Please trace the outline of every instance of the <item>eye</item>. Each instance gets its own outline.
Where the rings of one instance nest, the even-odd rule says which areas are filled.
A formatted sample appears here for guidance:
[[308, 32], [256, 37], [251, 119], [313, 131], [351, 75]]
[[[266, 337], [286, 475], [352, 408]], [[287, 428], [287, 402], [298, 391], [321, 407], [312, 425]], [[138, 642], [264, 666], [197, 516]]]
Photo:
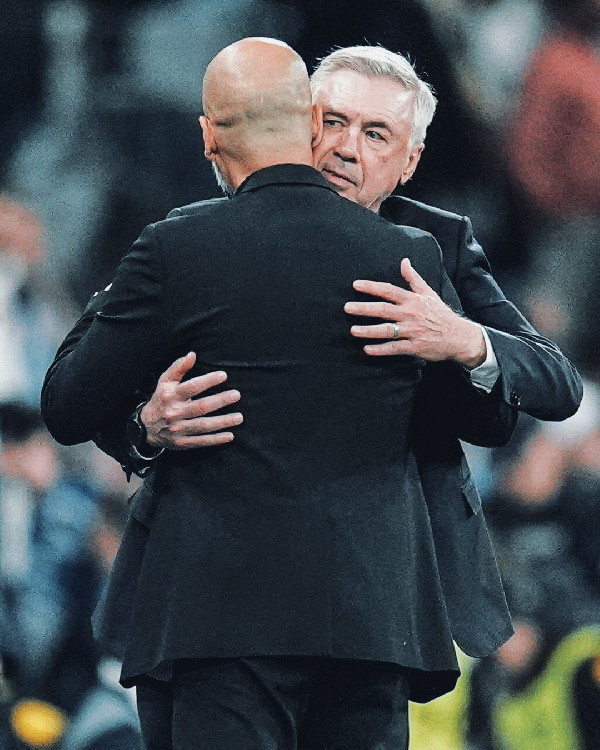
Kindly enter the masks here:
[[325, 127], [332, 127], [341, 126], [343, 125], [342, 121], [336, 118], [331, 117], [327, 117], [323, 119], [323, 123]]
[[385, 138], [379, 131], [371, 130], [367, 130], [366, 135], [368, 139], [377, 142], [386, 142]]

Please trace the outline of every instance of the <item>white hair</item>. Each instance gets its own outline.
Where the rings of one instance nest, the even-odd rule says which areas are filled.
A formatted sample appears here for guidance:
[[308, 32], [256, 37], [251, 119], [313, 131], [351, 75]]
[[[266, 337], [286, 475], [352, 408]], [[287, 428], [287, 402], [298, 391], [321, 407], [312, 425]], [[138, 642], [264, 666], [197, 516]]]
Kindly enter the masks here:
[[321, 60], [311, 77], [311, 85], [314, 102], [327, 76], [337, 71], [348, 70], [370, 78], [382, 77], [398, 81], [408, 90], [413, 93], [413, 118], [411, 132], [411, 148], [424, 141], [427, 129], [433, 118], [437, 102], [432, 87], [419, 78], [410, 62], [402, 55], [378, 46], [354, 46], [335, 50]]
[[231, 198], [236, 193], [232, 186], [228, 184], [219, 168], [216, 163], [212, 160], [212, 169], [216, 180], [219, 187], [227, 197]]

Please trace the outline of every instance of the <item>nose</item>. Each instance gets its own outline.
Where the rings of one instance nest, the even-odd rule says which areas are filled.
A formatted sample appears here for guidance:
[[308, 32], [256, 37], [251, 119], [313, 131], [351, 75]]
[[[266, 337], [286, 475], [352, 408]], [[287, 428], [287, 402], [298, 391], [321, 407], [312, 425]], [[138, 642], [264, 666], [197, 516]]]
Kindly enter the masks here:
[[351, 128], [346, 128], [340, 137], [336, 144], [335, 153], [341, 160], [346, 162], [355, 163], [359, 161], [359, 156], [358, 133]]

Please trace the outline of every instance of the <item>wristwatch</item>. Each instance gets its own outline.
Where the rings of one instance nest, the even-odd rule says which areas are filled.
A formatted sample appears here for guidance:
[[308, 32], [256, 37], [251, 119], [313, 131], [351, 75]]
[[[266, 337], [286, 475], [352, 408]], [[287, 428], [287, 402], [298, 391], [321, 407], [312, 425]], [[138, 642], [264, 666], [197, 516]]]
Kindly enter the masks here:
[[147, 430], [141, 419], [141, 412], [147, 402], [144, 401], [138, 405], [133, 413], [129, 418], [126, 427], [127, 436], [129, 443], [129, 453], [134, 460], [152, 461], [164, 452], [164, 448], [157, 448], [149, 445], [147, 441]]

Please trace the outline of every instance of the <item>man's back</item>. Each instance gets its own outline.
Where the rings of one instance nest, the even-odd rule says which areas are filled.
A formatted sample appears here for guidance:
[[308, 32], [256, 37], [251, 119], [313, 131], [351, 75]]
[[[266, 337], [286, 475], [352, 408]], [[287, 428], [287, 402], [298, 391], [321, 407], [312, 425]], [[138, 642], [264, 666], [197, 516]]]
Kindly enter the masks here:
[[[234, 200], [210, 205], [200, 214], [167, 221], [155, 227], [157, 242], [170, 263], [164, 270], [164, 297], [171, 307], [166, 312], [170, 340], [176, 350], [165, 352], [166, 358], [194, 350], [197, 354], [196, 374], [225, 368], [231, 385], [243, 392], [245, 423], [219, 462], [245, 470], [254, 455], [263, 458], [272, 453], [275, 476], [264, 477], [265, 465], [258, 466], [255, 474], [269, 485], [272, 480], [287, 481], [286, 493], [297, 496], [307, 481], [306, 472], [336, 481], [340, 472], [346, 475], [360, 463], [362, 472], [376, 471], [406, 450], [407, 434], [400, 427], [408, 421], [414, 388], [420, 377], [420, 363], [413, 357], [374, 360], [365, 356], [361, 343], [349, 336], [344, 301], [353, 296], [352, 281], [367, 274], [401, 283], [400, 259], [411, 254], [418, 269], [439, 289], [441, 278], [439, 252], [433, 239], [419, 232], [400, 230], [363, 209], [342, 201], [313, 170], [305, 167], [273, 167], [254, 175]], [[178, 455], [177, 465], [200, 465], [203, 476], [217, 470], [213, 452]], [[288, 182], [277, 184], [278, 173], [284, 174]]]
[[[312, 168], [286, 164], [253, 174], [231, 201], [210, 204], [195, 216], [176, 218], [148, 228], [121, 265], [108, 300], [60, 376], [60, 353], [45, 390], [46, 420], [65, 441], [88, 438], [149, 374], [191, 349], [197, 352], [197, 373], [226, 368], [230, 383], [243, 393], [245, 422], [231, 445], [208, 450], [165, 454], [143, 491], [158, 498], [134, 610], [130, 642], [123, 673], [126, 680], [175, 658], [262, 654], [325, 655], [396, 662], [420, 669], [446, 671], [455, 669], [454, 653], [440, 588], [428, 517], [407, 439], [414, 392], [420, 377], [420, 363], [412, 358], [372, 360], [349, 334], [343, 304], [352, 294], [352, 280], [363, 277], [400, 282], [399, 261], [406, 255], [434, 289], [441, 291], [442, 277], [438, 246], [428, 234], [398, 228], [336, 195]], [[73, 397], [72, 382], [88, 382], [93, 372], [95, 381], [80, 405]], [[82, 418], [63, 420], [65, 410]], [[69, 425], [69, 435], [59, 429], [62, 421]]]

